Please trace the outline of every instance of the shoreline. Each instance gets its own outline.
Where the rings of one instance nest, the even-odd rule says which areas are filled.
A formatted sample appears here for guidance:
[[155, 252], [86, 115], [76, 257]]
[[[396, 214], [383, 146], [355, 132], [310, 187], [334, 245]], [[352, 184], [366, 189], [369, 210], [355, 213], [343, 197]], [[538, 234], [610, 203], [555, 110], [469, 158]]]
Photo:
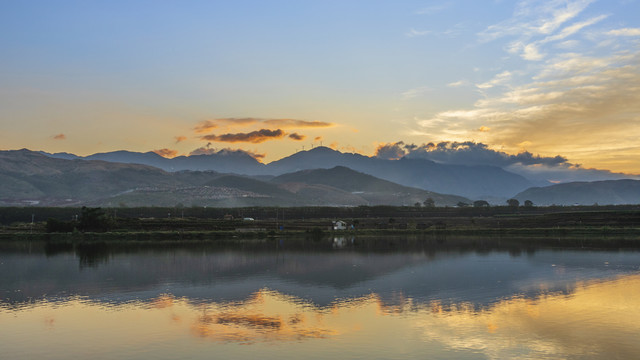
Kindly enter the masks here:
[[164, 231], [124, 231], [102, 232], [80, 232], [58, 233], [10, 231], [0, 233], [0, 241], [90, 242], [95, 241], [130, 241], [134, 242], [193, 241], [215, 242], [221, 240], [300, 238], [314, 239], [321, 238], [340, 238], [355, 237], [359, 238], [393, 236], [462, 236], [532, 238], [548, 238], [552, 237], [575, 238], [634, 238], [640, 246], [640, 228], [623, 228], [609, 227], [585, 228], [553, 227], [555, 228], [501, 228], [497, 229], [477, 228], [429, 229], [418, 230], [414, 229], [379, 229], [316, 231], [292, 230], [271, 231], [242, 229], [242, 231], [213, 230], [207, 231], [174, 230]]

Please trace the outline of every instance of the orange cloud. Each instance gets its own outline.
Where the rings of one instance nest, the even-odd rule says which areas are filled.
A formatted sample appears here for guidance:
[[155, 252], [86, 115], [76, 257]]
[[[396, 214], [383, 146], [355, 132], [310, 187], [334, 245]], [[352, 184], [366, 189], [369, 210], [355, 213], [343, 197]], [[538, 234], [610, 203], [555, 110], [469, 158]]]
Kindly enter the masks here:
[[218, 118], [220, 119], [205, 120], [198, 123], [194, 129], [197, 133], [203, 133], [222, 126], [226, 127], [245, 126], [251, 125], [262, 121], [261, 119], [253, 118]]
[[264, 120], [264, 124], [273, 125], [282, 128], [297, 128], [318, 127], [330, 127], [335, 125], [332, 123], [317, 121], [310, 121], [291, 119], [270, 119], [268, 120]]
[[478, 130], [480, 132], [488, 132], [492, 129], [490, 128], [485, 126], [481, 126]]
[[179, 143], [188, 139], [187, 138], [186, 136], [177, 136], [175, 137], [176, 143]]
[[163, 157], [168, 158], [172, 158], [177, 156], [178, 152], [175, 150], [165, 148], [163, 149], [153, 150], [153, 152]]
[[318, 136], [314, 138], [314, 141], [320, 141], [324, 139], [320, 136]]
[[292, 133], [288, 135], [288, 137], [294, 140], [300, 141], [301, 140], [305, 139], [305, 137], [307, 136], [296, 133]]
[[335, 124], [327, 122], [317, 121], [310, 121], [294, 119], [267, 119], [249, 117], [245, 118], [221, 118], [202, 121], [195, 126], [194, 129], [197, 133], [204, 133], [216, 128], [225, 127], [244, 127], [257, 124], [267, 125], [268, 127], [285, 128], [317, 128], [334, 126]]
[[218, 126], [213, 120], [204, 120], [199, 123], [194, 127], [194, 131], [197, 133], [203, 133], [215, 128], [219, 127]]
[[233, 134], [231, 133], [219, 135], [206, 135], [201, 137], [202, 140], [205, 140], [221, 142], [229, 142], [231, 143], [240, 142], [261, 143], [268, 140], [276, 139], [284, 137], [286, 135], [285, 132], [280, 129], [274, 130], [264, 129], [247, 133], [237, 133]]
[[65, 140], [66, 138], [67, 137], [63, 134], [62, 133], [58, 134], [51, 137], [55, 140]]

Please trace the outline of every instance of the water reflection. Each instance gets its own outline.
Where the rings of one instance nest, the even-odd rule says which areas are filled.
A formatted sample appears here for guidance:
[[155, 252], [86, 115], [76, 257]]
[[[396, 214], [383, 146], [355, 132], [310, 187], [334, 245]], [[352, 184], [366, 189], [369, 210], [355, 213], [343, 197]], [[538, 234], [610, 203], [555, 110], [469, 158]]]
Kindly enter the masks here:
[[269, 242], [217, 247], [99, 247], [90, 250], [74, 247], [0, 249], [0, 347], [7, 358], [209, 358], [213, 350], [221, 358], [350, 358], [423, 358], [426, 354], [438, 358], [555, 358], [640, 358], [640, 275], [636, 251], [591, 250], [500, 246], [476, 239], [476, 250], [466, 242], [456, 245], [449, 241], [420, 242], [406, 239], [396, 242], [380, 238], [378, 247], [347, 238], [308, 245]]
[[[181, 345], [170, 353], [178, 357], [184, 347], [193, 346], [193, 342], [183, 342], [186, 333], [203, 349], [208, 346], [202, 340], [215, 344], [237, 344], [244, 345], [296, 343], [318, 340], [325, 342], [327, 347], [338, 347], [346, 357], [367, 348], [375, 358], [395, 341], [402, 341], [406, 356], [437, 349], [447, 352], [473, 354], [493, 359], [516, 358], [637, 358], [640, 354], [640, 343], [636, 340], [640, 330], [640, 275], [629, 275], [610, 280], [579, 283], [572, 294], [546, 293], [534, 299], [515, 297], [503, 299], [489, 307], [479, 310], [469, 303], [443, 305], [437, 301], [417, 303], [412, 298], [406, 298], [391, 307], [376, 294], [350, 299], [339, 300], [325, 308], [272, 290], [262, 289], [241, 302], [195, 302], [166, 293], [147, 301], [106, 306], [102, 303], [79, 298], [72, 298], [56, 305], [45, 301], [38, 302], [28, 311], [1, 311], [0, 317], [3, 348], [8, 347], [10, 355], [34, 355], [30, 349], [17, 349], [8, 340], [27, 332], [34, 349], [69, 342], [63, 338], [72, 332], [75, 344], [70, 357], [85, 351], [82, 340], [87, 340], [100, 333], [100, 347], [116, 349], [125, 345], [135, 348], [148, 345], [150, 337], [158, 336], [153, 342], [183, 339]], [[283, 347], [264, 348], [280, 353]]]

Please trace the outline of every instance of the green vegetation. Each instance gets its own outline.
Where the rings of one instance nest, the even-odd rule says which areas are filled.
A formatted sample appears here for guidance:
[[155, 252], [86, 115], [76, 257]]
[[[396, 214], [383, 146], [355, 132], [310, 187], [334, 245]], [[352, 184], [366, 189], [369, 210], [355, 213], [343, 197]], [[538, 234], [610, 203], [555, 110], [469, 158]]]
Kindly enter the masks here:
[[[600, 234], [607, 235], [640, 235], [640, 206], [540, 207], [526, 206], [511, 206], [419, 207], [415, 206], [310, 207], [287, 208], [267, 207], [223, 208], [185, 207], [178, 206], [170, 208], [149, 207], [143, 208], [0, 208], [0, 239], [51, 239], [55, 240], [102, 239], [120, 240], [183, 239], [203, 240], [227, 237], [242, 238], [299, 235], [316, 237], [331, 233], [356, 234], [360, 235], [389, 234], [451, 233], [462, 234], [510, 234], [550, 236], [571, 234], [580, 235]], [[333, 220], [344, 220], [347, 224], [347, 230], [332, 230]]]

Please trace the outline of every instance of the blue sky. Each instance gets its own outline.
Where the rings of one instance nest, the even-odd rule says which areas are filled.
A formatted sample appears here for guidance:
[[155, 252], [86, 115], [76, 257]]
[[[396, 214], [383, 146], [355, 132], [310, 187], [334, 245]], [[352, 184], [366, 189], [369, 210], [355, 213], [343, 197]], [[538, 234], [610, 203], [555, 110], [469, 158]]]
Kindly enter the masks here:
[[526, 150], [545, 156], [560, 155], [585, 166], [640, 174], [640, 146], [636, 141], [640, 126], [640, 3], [627, 0], [501, 1], [5, 1], [0, 4], [0, 138], [3, 149], [26, 148], [87, 154], [123, 149], [138, 151], [156, 150], [168, 156], [226, 148], [242, 149], [260, 155], [265, 163], [321, 143], [341, 150], [373, 155], [381, 145], [399, 142], [419, 144], [444, 141], [476, 141], [511, 154]]

